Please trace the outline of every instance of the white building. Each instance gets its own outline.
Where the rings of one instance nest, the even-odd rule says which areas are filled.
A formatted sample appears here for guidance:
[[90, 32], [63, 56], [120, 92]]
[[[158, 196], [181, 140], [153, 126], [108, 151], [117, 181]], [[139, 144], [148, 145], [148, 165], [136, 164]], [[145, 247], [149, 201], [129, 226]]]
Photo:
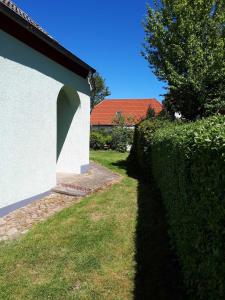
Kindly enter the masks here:
[[56, 172], [71, 173], [80, 173], [86, 171], [89, 163], [90, 93], [90, 88], [87, 77], [95, 70], [61, 46], [14, 4], [8, 0], [0, 0], [0, 142], [0, 216], [11, 210], [24, 205], [32, 200], [42, 196], [56, 185]]

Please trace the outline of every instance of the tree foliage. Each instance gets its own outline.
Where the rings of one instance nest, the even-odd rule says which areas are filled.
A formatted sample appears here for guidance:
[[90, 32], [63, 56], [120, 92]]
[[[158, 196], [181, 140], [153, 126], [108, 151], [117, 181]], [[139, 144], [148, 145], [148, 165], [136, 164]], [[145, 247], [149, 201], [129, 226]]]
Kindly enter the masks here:
[[194, 119], [198, 116], [225, 111], [225, 4], [225, 0], [155, 0], [154, 8], [147, 6], [147, 14], [144, 25], [146, 35], [143, 55], [149, 62], [154, 72], [159, 79], [167, 83], [168, 89], [166, 96], [166, 103], [169, 107], [181, 112], [183, 116], [189, 119]]
[[90, 79], [91, 91], [91, 112], [95, 105], [96, 105], [102, 101], [103, 99], [111, 94], [108, 87], [106, 86], [105, 81], [102, 77], [98, 72], [97, 72], [93, 74]]
[[146, 114], [146, 119], [150, 119], [155, 117], [156, 116], [155, 111], [150, 105], [149, 107]]
[[116, 150], [120, 152], [126, 152], [129, 146], [132, 144], [134, 131], [133, 128], [129, 128], [129, 117], [127, 118], [120, 113], [118, 114], [116, 114], [113, 120], [113, 124], [114, 124], [112, 131], [112, 144], [111, 142], [112, 149]]

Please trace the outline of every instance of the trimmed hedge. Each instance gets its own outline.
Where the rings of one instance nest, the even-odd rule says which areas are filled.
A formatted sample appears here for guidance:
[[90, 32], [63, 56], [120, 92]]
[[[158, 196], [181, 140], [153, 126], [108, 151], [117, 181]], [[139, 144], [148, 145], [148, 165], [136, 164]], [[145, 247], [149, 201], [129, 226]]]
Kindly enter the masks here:
[[167, 211], [171, 241], [176, 250], [182, 269], [187, 289], [193, 299], [216, 300], [225, 299], [225, 116], [215, 116], [210, 118], [201, 120], [194, 123], [187, 123], [182, 125], [157, 123], [153, 125], [152, 129], [148, 130], [152, 125], [151, 121], [145, 121], [136, 129], [136, 143], [132, 155], [136, 157], [139, 166], [145, 171], [147, 165], [160, 189]]
[[142, 172], [145, 177], [149, 177], [151, 174], [151, 154], [150, 156], [151, 150], [151, 142], [155, 131], [163, 126], [166, 126], [170, 124], [168, 121], [155, 118], [151, 118], [141, 122], [138, 126], [135, 127], [135, 129], [132, 148], [128, 159], [133, 164], [135, 164], [138, 169]]

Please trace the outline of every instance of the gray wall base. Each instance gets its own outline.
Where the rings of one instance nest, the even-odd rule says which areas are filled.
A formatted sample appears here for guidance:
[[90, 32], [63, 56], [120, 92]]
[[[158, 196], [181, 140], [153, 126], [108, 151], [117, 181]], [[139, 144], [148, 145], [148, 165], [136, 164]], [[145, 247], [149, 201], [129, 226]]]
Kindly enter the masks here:
[[44, 197], [49, 195], [51, 192], [52, 191], [49, 191], [36, 195], [30, 198], [26, 199], [23, 200], [10, 205], [2, 208], [0, 208], [0, 217], [4, 217], [5, 216], [11, 212], [15, 210], [25, 206], [31, 203], [36, 200], [38, 200]]
[[88, 164], [84, 165], [82, 165], [81, 168], [81, 174], [86, 173], [90, 170], [89, 169], [90, 165]]

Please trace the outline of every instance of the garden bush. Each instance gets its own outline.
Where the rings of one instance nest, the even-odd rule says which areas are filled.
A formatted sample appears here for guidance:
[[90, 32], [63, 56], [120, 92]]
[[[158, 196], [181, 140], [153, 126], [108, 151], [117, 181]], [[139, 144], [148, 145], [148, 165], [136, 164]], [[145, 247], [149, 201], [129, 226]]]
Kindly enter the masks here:
[[111, 135], [106, 133], [102, 131], [100, 131], [94, 130], [96, 131], [91, 131], [90, 138], [90, 145], [91, 149], [96, 150], [103, 150], [109, 148], [110, 148], [112, 138]]
[[151, 175], [159, 187], [166, 207], [169, 227], [169, 232], [173, 246], [176, 250], [182, 270], [185, 284], [190, 295], [190, 299], [219, 300], [225, 299], [225, 199], [225, 116], [216, 116], [195, 122], [179, 125], [173, 123], [157, 127], [158, 123], [144, 122], [137, 128], [134, 147], [135, 151], [131, 152], [145, 172], [147, 166], [151, 171]]
[[115, 125], [112, 130], [112, 135], [111, 148], [114, 150], [121, 152], [126, 152], [128, 148], [128, 146], [132, 144], [134, 130], [125, 126]]
[[115, 125], [110, 131], [98, 130], [92, 130], [90, 136], [90, 148], [94, 150], [105, 150], [110, 149], [115, 150], [121, 152], [126, 152], [128, 148], [128, 146], [132, 144], [133, 138], [134, 130], [125, 126]]

